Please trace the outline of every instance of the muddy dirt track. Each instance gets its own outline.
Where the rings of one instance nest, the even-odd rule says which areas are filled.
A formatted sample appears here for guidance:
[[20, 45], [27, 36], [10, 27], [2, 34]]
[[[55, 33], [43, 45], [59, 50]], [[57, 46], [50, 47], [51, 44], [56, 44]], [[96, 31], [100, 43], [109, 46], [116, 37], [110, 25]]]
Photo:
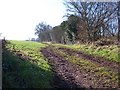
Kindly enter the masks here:
[[[41, 51], [43, 55], [47, 58], [48, 58], [48, 60], [55, 74], [55, 76], [53, 86], [56, 88], [103, 88], [105, 87], [103, 81], [104, 83], [104, 79], [101, 80], [96, 83], [97, 82], [93, 82], [93, 80], [97, 80], [98, 77], [95, 77], [93, 72], [93, 74], [91, 74], [87, 73], [81, 70], [79, 70], [79, 66], [76, 65], [70, 62], [60, 55], [54, 52], [53, 48], [55, 47], [50, 46], [46, 48], [43, 48]], [[80, 52], [74, 51], [70, 49], [62, 48], [60, 48], [58, 49], [64, 52], [65, 52], [70, 55], [74, 55], [78, 57], [83, 58], [88, 60], [92, 60], [90, 61], [101, 65], [102, 66], [108, 67], [113, 69], [113, 70], [117, 71], [118, 67], [118, 64], [117, 63], [113, 63], [108, 61], [103, 61], [100, 57], [100, 59], [90, 56], [87, 56], [87, 55]], [[107, 86], [110, 88], [111, 87], [115, 87], [117, 86], [113, 84], [111, 86]]]
[[101, 66], [112, 69], [114, 71], [118, 71], [118, 65], [119, 67], [118, 63], [107, 60], [103, 57], [100, 57], [86, 54], [80, 51], [76, 51], [68, 48], [61, 48], [63, 47], [59, 48], [59, 50], [60, 50], [67, 53], [68, 54], [74, 56], [80, 57], [86, 60], [88, 60], [92, 62], [100, 65]]

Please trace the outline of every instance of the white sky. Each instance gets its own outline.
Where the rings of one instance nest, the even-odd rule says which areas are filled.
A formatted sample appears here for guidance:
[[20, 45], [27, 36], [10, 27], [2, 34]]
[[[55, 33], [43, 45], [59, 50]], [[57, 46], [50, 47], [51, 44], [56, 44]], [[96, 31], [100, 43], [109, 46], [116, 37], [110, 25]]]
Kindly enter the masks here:
[[35, 37], [34, 33], [35, 31], [35, 27], [39, 22], [44, 21], [48, 24], [52, 25], [50, 26], [55, 26], [60, 24], [64, 19], [65, 18], [61, 18], [65, 15], [65, 8], [63, 4], [63, 0], [0, 0], [0, 34], [1, 32], [3, 37], [4, 35], [7, 39], [12, 40], [25, 40], [33, 37], [33, 38]]

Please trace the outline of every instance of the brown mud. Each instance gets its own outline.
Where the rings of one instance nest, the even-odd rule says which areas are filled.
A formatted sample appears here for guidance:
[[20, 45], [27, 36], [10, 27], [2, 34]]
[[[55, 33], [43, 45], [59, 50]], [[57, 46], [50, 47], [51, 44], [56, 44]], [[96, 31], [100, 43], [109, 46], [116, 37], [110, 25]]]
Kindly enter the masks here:
[[[46, 47], [48, 48], [43, 48], [41, 51], [44, 56], [48, 59], [48, 61], [52, 67], [53, 70], [55, 75], [53, 86], [53, 87], [58, 88], [92, 88], [90, 89], [95, 88], [102, 88], [106, 87], [107, 88], [116, 87], [116, 85], [112, 84], [114, 85], [105, 86], [103, 82], [104, 82], [104, 79], [102, 79], [96, 83], [96, 80], [95, 82], [93, 81], [98, 79], [99, 78], [94, 76], [94, 73], [90, 73], [90, 74], [87, 72], [80, 70], [79, 71], [79, 66], [76, 65], [70, 62], [68, 61], [70, 60], [65, 60], [64, 56], [59, 55], [59, 54], [54, 52], [54, 47], [50, 46]], [[93, 58], [92, 60], [92, 56], [87, 56], [79, 52], [71, 50], [72, 49], [60, 48], [58, 49], [64, 51], [62, 52], [66, 52], [70, 55], [78, 55], [76, 56], [81, 57], [85, 59], [90, 60], [93, 62], [99, 63], [101, 65], [105, 66], [110, 63], [108, 63], [106, 60], [106, 64], [103, 60], [103, 63], [98, 60], [95, 59], [97, 58]], [[117, 64], [113, 64], [115, 68], [116, 70], [117, 68]], [[107, 65], [111, 68], [114, 68], [110, 65]]]
[[88, 60], [99, 65], [113, 70], [114, 71], [118, 72], [118, 69], [119, 65], [118, 64], [120, 63], [109, 61], [111, 60], [107, 60], [106, 58], [98, 56], [85, 54], [84, 52], [79, 51], [67, 48], [59, 47], [61, 48], [57, 48], [63, 52], [67, 53], [69, 55], [76, 56], [82, 58], [86, 60]]

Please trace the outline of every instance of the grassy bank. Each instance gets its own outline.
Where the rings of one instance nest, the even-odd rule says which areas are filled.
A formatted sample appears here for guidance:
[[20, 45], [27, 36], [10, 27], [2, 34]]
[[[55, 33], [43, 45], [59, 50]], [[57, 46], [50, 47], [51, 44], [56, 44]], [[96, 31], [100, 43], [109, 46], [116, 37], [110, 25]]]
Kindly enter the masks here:
[[79, 44], [69, 45], [55, 44], [53, 44], [53, 46], [60, 47], [70, 48], [76, 50], [84, 52], [87, 54], [96, 55], [97, 56], [101, 56], [107, 58], [107, 60], [109, 60], [115, 62], [120, 62], [120, 59], [118, 57], [118, 46], [116, 45], [102, 46], [96, 46], [92, 44], [90, 45], [85, 44], [77, 45]]
[[21, 88], [19, 87], [26, 88], [28, 87], [33, 88], [48, 88], [52, 87], [50, 83], [52, 82], [53, 77], [53, 73], [52, 73], [50, 65], [48, 63], [46, 58], [40, 53], [40, 49], [43, 47], [46, 47], [46, 45], [41, 43], [34, 42], [22, 41], [10, 41], [10, 43], [6, 45], [7, 50], [4, 49], [3, 52], [3, 87], [14, 88]]
[[111, 87], [113, 88], [118, 87], [119, 80], [118, 76], [118, 72], [116, 72], [112, 70], [109, 68], [103, 67], [105, 66], [100, 66], [100, 65], [85, 59], [83, 59], [80, 57], [78, 57], [74, 55], [70, 55], [66, 52], [65, 51], [61, 51], [55, 47], [54, 47], [53, 51], [55, 52], [53, 53], [58, 53], [56, 54], [61, 56], [66, 60], [67, 60], [80, 68], [77, 69], [82, 73], [80, 74], [84, 73], [85, 78], [88, 78], [89, 81], [90, 79], [92, 83], [98, 87], [99, 87], [99, 83], [103, 85], [105, 87]]

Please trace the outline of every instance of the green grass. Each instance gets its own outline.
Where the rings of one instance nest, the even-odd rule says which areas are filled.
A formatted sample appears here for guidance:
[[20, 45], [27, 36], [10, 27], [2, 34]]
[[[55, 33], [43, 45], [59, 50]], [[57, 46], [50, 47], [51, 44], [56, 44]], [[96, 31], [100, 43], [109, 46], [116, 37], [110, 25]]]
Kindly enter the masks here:
[[[47, 59], [41, 54], [40, 49], [47, 46], [46, 45], [46, 44], [39, 43], [35, 42], [25, 41], [10, 41], [10, 44], [7, 44], [7, 46], [8, 50], [3, 51], [3, 65], [4, 63], [3, 70], [3, 87], [18, 88], [22, 87], [23, 88], [29, 88], [27, 87], [34, 88], [49, 88], [53, 87], [51, 85], [53, 78], [53, 71], [52, 73], [51, 68], [47, 61]], [[26, 59], [21, 60], [17, 55], [17, 52], [13, 51], [15, 50], [19, 50], [32, 58], [32, 60], [36, 60], [37, 62], [38, 63], [34, 63], [30, 60], [24, 60]], [[13, 46], [14, 44], [14, 48]]]
[[116, 62], [120, 62], [120, 59], [118, 57], [118, 46], [116, 45], [105, 46], [101, 46], [97, 47], [97, 46], [90, 44], [92, 45], [87, 45], [83, 44], [79, 45], [78, 44], [70, 45], [54, 44], [53, 45], [53, 46], [60, 47], [70, 48], [76, 50], [86, 52], [84, 53], [98, 56], [102, 56], [106, 58], [111, 61]]
[[[51, 68], [47, 61], [47, 59], [41, 54], [40, 49], [47, 46], [46, 44], [39, 43], [35, 42], [25, 41], [10, 41], [10, 44], [7, 44], [6, 47], [9, 50], [3, 50], [3, 87], [20, 88], [20, 87], [25, 88], [29, 87], [32, 88], [52, 88], [51, 83], [53, 79], [53, 73], [51, 70]], [[66, 52], [61, 52], [58, 50], [56, 49], [59, 47], [63, 47], [70, 48], [75, 50], [79, 50], [84, 52], [87, 54], [91, 54], [105, 57], [109, 60], [117, 62], [119, 62], [118, 59], [118, 53], [117, 55], [118, 50], [117, 46], [114, 45], [110, 46], [104, 46], [98, 47], [91, 45], [76, 45], [78, 44], [72, 45], [53, 44], [51, 45], [55, 46], [55, 53], [57, 53], [65, 57], [66, 60], [68, 60], [73, 63], [80, 66], [80, 70], [81, 70], [84, 72], [94, 73], [97, 78], [97, 81], [103, 79], [103, 78], [105, 79], [103, 83], [107, 86], [111, 86], [109, 85], [113, 83], [117, 84], [118, 82], [118, 77], [117, 73], [115, 73], [105, 68], [95, 64], [89, 61], [78, 58], [74, 56], [70, 56], [65, 53]], [[26, 59], [21, 60], [17, 55], [17, 51], [19, 51], [32, 58], [32, 60], [38, 61], [36, 62], [38, 63], [34, 63], [30, 60], [26, 60]], [[93, 79], [94, 83], [95, 81], [97, 85], [96, 79]]]
[[15, 45], [15, 49], [19, 49], [25, 51], [34, 50], [35, 51], [43, 47], [46, 47], [48, 45], [36, 42], [28, 41], [11, 41], [13, 40], [9, 41], [12, 42], [10, 43]]
[[[90, 77], [91, 79], [90, 75], [95, 75], [94, 76], [92, 79], [92, 81], [94, 84], [99, 85], [98, 83], [100, 82], [98, 81], [103, 81], [100, 83], [103, 83], [105, 87], [109, 87], [114, 85], [116, 88], [118, 85], [118, 80], [119, 82], [118, 77], [118, 72], [114, 72], [111, 70], [107, 68], [103, 67], [98, 64], [96, 64], [90, 61], [80, 58], [79, 58], [75, 56], [69, 55], [65, 52], [59, 50], [55, 48], [54, 51], [56, 53], [59, 55], [60, 55], [70, 62], [74, 64], [79, 66], [79, 70], [84, 73], [89, 75], [90, 76], [86, 76], [89, 78]], [[95, 77], [97, 78], [94, 78]]]

